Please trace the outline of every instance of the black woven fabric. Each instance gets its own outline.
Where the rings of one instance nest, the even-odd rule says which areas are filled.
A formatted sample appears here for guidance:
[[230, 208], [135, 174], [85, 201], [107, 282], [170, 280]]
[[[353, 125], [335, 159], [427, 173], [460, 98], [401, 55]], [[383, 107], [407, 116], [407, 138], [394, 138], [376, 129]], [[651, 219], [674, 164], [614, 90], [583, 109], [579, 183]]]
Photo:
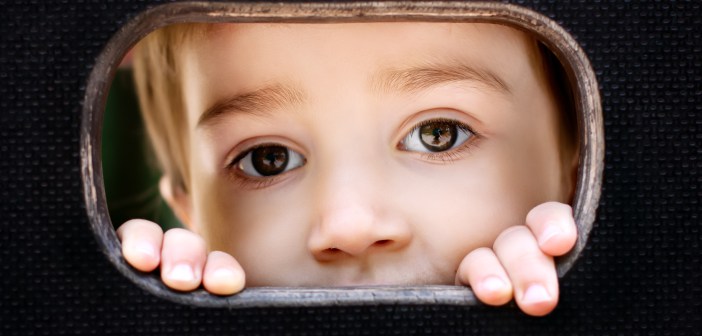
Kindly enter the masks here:
[[0, 5], [0, 335], [286, 334], [417, 335], [499, 334], [692, 335], [702, 333], [702, 257], [700, 211], [702, 159], [702, 6], [699, 1], [572, 1], [552, 0], [516, 1], [556, 20], [574, 35], [589, 55], [601, 86], [606, 131], [606, 165], [604, 187], [598, 218], [583, 257], [563, 280], [558, 310], [543, 319], [527, 317], [513, 308], [420, 306], [273, 309], [204, 309], [169, 303], [141, 290], [116, 271], [99, 250], [87, 219], [81, 181], [79, 144], [81, 109], [88, 75], [100, 50], [120, 26], [157, 1], [90, 0], [68, 1], [32, 0]]

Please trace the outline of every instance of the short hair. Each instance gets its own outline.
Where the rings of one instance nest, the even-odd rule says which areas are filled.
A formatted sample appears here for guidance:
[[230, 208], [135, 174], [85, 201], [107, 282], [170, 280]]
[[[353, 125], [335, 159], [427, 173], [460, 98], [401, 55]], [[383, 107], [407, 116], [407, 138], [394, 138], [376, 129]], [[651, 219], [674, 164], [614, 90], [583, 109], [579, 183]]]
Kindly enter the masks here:
[[187, 192], [189, 184], [188, 151], [187, 145], [189, 136], [187, 128], [187, 116], [182, 83], [183, 77], [181, 51], [189, 41], [205, 33], [207, 24], [188, 23], [167, 26], [153, 32], [140, 41], [134, 49], [133, 68], [137, 94], [139, 99], [139, 105], [152, 149], [156, 157], [158, 166], [162, 173], [170, 178], [173, 187], [179, 187]]

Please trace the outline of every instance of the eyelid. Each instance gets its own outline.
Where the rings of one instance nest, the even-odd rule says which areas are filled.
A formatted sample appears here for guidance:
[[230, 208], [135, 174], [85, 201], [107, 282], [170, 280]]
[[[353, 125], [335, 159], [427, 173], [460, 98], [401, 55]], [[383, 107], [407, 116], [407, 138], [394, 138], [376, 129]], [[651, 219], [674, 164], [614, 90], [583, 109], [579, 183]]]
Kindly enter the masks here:
[[[477, 137], [481, 137], [481, 135], [474, 131], [472, 127], [467, 124], [457, 120], [448, 118], [434, 118], [430, 119], [427, 119], [415, 124], [409, 131], [407, 131], [398, 143], [398, 145], [402, 143], [402, 141], [407, 139], [409, 136], [415, 132], [418, 132], [421, 127], [434, 123], [447, 123], [452, 124], [458, 127], [460, 132], [466, 132], [470, 133], [470, 138]], [[450, 149], [445, 151], [446, 152], [453, 150], [454, 149]], [[469, 139], [465, 141], [473, 141]]]
[[219, 167], [225, 168], [229, 168], [231, 163], [243, 157], [246, 153], [259, 147], [273, 145], [284, 146], [300, 154], [304, 157], [308, 157], [307, 152], [297, 143], [286, 138], [275, 136], [258, 136], [241, 141], [232, 147], [223, 158]]
[[[276, 145], [261, 145], [250, 149], [237, 156], [229, 165], [228, 170], [242, 179], [255, 180], [269, 180], [286, 174], [299, 168], [300, 168], [306, 164], [306, 158], [299, 153], [287, 147]], [[274, 147], [283, 148], [286, 152], [286, 159], [281, 171], [272, 174], [264, 175], [255, 168], [256, 164], [252, 162], [254, 153], [258, 148]]]
[[[249, 189], [262, 189], [274, 184], [278, 183], [289, 177], [291, 172], [296, 171], [307, 164], [307, 156], [303, 151], [298, 149], [298, 145], [290, 141], [275, 137], [269, 137], [265, 136], [248, 139], [236, 145], [225, 158], [222, 171], [225, 178], [231, 182], [236, 183], [240, 188]], [[281, 146], [285, 147], [290, 151], [294, 151], [302, 157], [303, 164], [295, 168], [286, 171], [277, 175], [261, 177], [246, 175], [237, 168], [239, 162], [257, 148], [266, 146]]]
[[410, 130], [410, 132], [418, 129], [429, 124], [439, 122], [443, 122], [453, 124], [461, 128], [465, 128], [468, 131], [474, 135], [478, 135], [478, 133], [468, 124], [458, 120], [450, 118], [430, 118], [432, 119], [427, 119], [420, 122], [414, 125]]
[[396, 131], [393, 144], [397, 144], [405, 138], [409, 132], [416, 128], [420, 124], [438, 120], [453, 121], [466, 126], [475, 135], [481, 138], [485, 137], [487, 131], [482, 122], [474, 117], [472, 113], [465, 112], [454, 108], [442, 107], [422, 110], [407, 117], [399, 126]]
[[406, 118], [399, 126], [396, 132], [395, 143], [397, 143], [403, 139], [409, 132], [422, 122], [427, 122], [441, 120], [455, 121], [466, 126], [476, 135], [483, 137], [488, 133], [482, 122], [471, 113], [466, 112], [452, 108], [434, 108], [421, 111], [413, 114]]
[[[429, 114], [437, 117], [426, 117], [420, 111], [420, 115], [426, 118], [410, 118], [403, 123], [404, 127], [399, 140], [396, 140], [396, 148], [401, 151], [421, 156], [424, 160], [433, 162], [444, 163], [451, 162], [461, 158], [461, 153], [471, 149], [479, 144], [483, 137], [481, 133], [476, 132], [470, 124], [458, 118], [446, 117], [447, 114], [443, 113]], [[419, 132], [419, 128], [435, 122], [444, 122], [453, 124], [458, 127], [460, 132], [470, 132], [470, 138], [452, 148], [441, 152], [424, 152], [404, 149], [405, 144], [403, 142], [411, 136], [415, 132]], [[413, 126], [406, 130], [408, 124]], [[419, 121], [411, 123], [409, 122], [419, 119]]]

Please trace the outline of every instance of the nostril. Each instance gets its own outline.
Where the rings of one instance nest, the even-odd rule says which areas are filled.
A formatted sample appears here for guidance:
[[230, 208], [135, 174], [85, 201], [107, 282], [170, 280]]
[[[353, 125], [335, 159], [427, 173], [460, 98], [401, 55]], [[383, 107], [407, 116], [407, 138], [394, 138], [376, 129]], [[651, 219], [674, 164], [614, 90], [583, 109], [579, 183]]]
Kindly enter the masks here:
[[351, 245], [339, 248], [335, 247], [330, 247], [318, 250], [313, 253], [315, 258], [319, 261], [323, 262], [336, 260], [347, 257], [358, 257], [366, 253], [370, 252], [372, 253], [384, 251], [389, 251], [402, 246], [395, 243], [399, 242], [393, 239], [381, 239], [376, 241], [369, 245], [364, 245], [364, 247], [356, 250], [353, 250]]
[[347, 253], [344, 252], [344, 251], [338, 248], [328, 248], [317, 251], [314, 255], [315, 259], [316, 259], [321, 262], [324, 262], [336, 260], [340, 258]]
[[392, 240], [386, 239], [382, 240], [380, 240], [376, 241], [373, 245], [378, 247], [382, 247], [388, 245], [392, 243]]

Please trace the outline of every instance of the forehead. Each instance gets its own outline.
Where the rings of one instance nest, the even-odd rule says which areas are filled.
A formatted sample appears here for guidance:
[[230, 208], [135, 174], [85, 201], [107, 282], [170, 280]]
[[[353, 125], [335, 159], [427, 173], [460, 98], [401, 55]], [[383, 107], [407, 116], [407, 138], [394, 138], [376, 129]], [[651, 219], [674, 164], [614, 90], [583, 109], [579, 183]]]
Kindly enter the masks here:
[[300, 88], [302, 92], [314, 96], [315, 92], [322, 94], [329, 86], [341, 89], [346, 85], [371, 82], [373, 78], [384, 72], [412, 68], [441, 66], [458, 64], [494, 75], [504, 81], [507, 87], [518, 87], [532, 82], [537, 62], [535, 42], [524, 32], [502, 25], [479, 23], [441, 23], [406, 22], [400, 23], [288, 24], [209, 24], [200, 38], [192, 40], [184, 50], [186, 63], [185, 86], [192, 121], [209, 105], [228, 96], [249, 92], [280, 83]]
[[[295, 24], [209, 24], [200, 38], [194, 39], [186, 52], [192, 56], [189, 60], [198, 65], [200, 71], [214, 68], [211, 74], [218, 74], [223, 67], [240, 68], [239, 72], [276, 73], [299, 66], [321, 65], [325, 63], [333, 63], [338, 67], [348, 64], [359, 66], [384, 66], [443, 61], [450, 59], [459, 59], [469, 62], [499, 68], [518, 62], [532, 63], [535, 50], [532, 39], [525, 33], [503, 25], [480, 23], [450, 23], [399, 22], [393, 23]], [[270, 69], [276, 65], [285, 65], [280, 68]]]
[[[427, 45], [430, 41], [439, 42], [443, 39], [467, 39], [463, 42], [477, 41], [506, 42], [519, 44], [528, 35], [519, 30], [502, 24], [484, 23], [452, 23], [430, 22], [370, 22], [368, 23], [314, 23], [310, 24], [294, 23], [223, 23], [203, 24], [200, 30], [203, 34], [194, 34], [193, 36], [202, 37], [195, 40], [195, 45], [202, 47], [212, 47], [217, 44], [237, 42], [244, 43], [259, 43], [263, 45], [267, 42], [280, 43], [282, 38], [290, 42], [297, 42], [312, 39], [324, 38], [330, 35], [334, 36], [334, 43], [324, 42], [329, 47], [353, 43], [370, 45], [377, 41], [393, 39], [394, 44], [386, 47], [400, 47], [408, 45]], [[413, 37], [411, 39], [395, 39], [399, 37]]]

